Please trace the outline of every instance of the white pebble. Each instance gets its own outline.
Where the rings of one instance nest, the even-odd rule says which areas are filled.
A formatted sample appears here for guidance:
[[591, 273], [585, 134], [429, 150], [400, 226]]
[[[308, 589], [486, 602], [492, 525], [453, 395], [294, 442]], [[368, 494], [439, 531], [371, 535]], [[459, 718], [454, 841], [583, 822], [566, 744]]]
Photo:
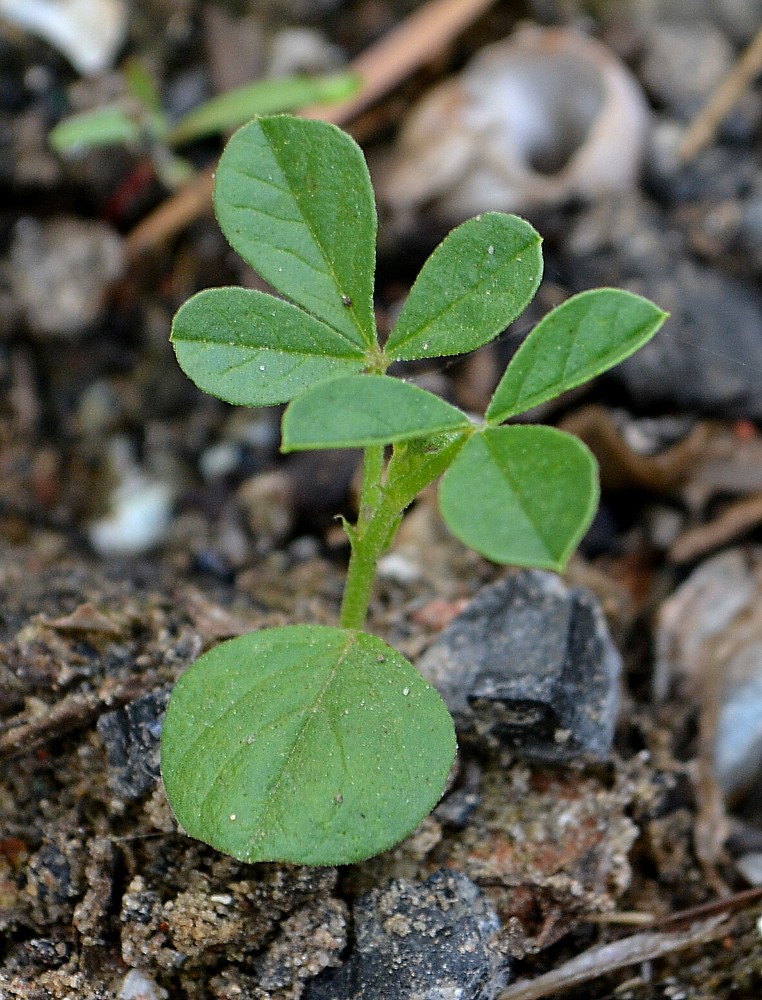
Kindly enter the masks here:
[[167, 991], [160, 987], [151, 979], [136, 969], [132, 969], [125, 977], [117, 995], [117, 1000], [165, 1000], [168, 996]]
[[80, 74], [95, 75], [109, 68], [125, 39], [127, 30], [127, 7], [122, 0], [0, 0], [0, 15], [18, 27], [42, 38], [64, 55]]

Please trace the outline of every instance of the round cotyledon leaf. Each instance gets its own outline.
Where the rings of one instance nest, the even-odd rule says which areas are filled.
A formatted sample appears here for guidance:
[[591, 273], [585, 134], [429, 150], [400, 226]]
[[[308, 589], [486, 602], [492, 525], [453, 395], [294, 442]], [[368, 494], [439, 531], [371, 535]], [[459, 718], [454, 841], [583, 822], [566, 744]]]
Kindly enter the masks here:
[[311, 625], [299, 625], [258, 631], [224, 642], [201, 657], [180, 677], [170, 700], [163, 727], [161, 761], [163, 780], [174, 813], [187, 834], [245, 862], [272, 861], [331, 866], [359, 861], [389, 848], [412, 832], [440, 799], [456, 750], [453, 722], [441, 698], [407, 660], [376, 637], [355, 630]]

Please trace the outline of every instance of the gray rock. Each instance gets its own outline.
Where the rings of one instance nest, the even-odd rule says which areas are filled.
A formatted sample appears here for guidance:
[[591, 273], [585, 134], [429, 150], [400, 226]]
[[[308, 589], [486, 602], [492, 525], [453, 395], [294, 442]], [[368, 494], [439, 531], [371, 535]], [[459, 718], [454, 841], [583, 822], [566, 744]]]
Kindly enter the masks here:
[[607, 377], [625, 388], [639, 408], [660, 407], [733, 418], [762, 419], [762, 301], [756, 290], [738, 280], [686, 260], [676, 263], [670, 276], [652, 276], [628, 285], [650, 298], [671, 313], [662, 330], [644, 347], [614, 369]]
[[122, 238], [105, 223], [65, 217], [42, 222], [26, 216], [17, 223], [10, 252], [10, 280], [13, 291], [23, 308], [31, 330], [39, 336], [49, 338], [74, 338], [84, 335], [101, 316], [109, 285], [123, 273], [124, 257]]
[[599, 286], [623, 287], [650, 298], [671, 314], [662, 328], [650, 342], [604, 376], [604, 380], [626, 390], [635, 409], [680, 411], [731, 418], [762, 419], [762, 298], [753, 285], [691, 261], [678, 233], [670, 226], [667, 218], [652, 204], [637, 197], [608, 202], [580, 215], [567, 233], [561, 261], [571, 292]]
[[492, 940], [500, 926], [500, 920], [474, 883], [461, 873], [442, 869], [421, 884], [398, 879], [382, 890], [373, 890], [359, 899], [354, 908], [355, 942], [348, 959], [341, 968], [325, 972], [310, 982], [304, 996], [306, 1000], [486, 1000], [493, 1000], [508, 980], [508, 967]]
[[116, 795], [125, 800], [136, 800], [150, 791], [156, 783], [160, 774], [159, 752], [161, 729], [164, 713], [172, 686], [166, 687], [140, 697], [123, 708], [102, 715], [98, 720], [97, 729], [107, 751], [109, 770], [109, 784]]
[[706, 20], [691, 23], [677, 24], [661, 23], [653, 25], [646, 38], [644, 58], [641, 67], [641, 77], [648, 90], [676, 115], [687, 119], [702, 106], [732, 65], [734, 56], [732, 47], [721, 31]]
[[560, 762], [606, 758], [612, 745], [618, 707], [621, 658], [610, 638], [604, 615], [593, 595], [578, 587], [569, 588], [554, 573], [524, 569], [479, 592], [466, 610], [455, 618], [417, 664], [423, 675], [438, 689], [454, 716], [459, 730], [495, 745], [507, 746], [523, 757]]
[[624, 13], [643, 27], [661, 24], [691, 25], [702, 19], [717, 24], [735, 43], [742, 44], [751, 40], [762, 20], [762, 0], [633, 0], [628, 4], [609, 4], [615, 17]]

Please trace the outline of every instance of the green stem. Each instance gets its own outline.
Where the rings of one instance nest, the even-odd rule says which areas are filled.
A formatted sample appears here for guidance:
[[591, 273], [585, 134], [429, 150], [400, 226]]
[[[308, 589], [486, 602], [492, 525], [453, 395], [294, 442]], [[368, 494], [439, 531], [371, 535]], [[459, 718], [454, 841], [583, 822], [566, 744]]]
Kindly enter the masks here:
[[389, 466], [384, 468], [384, 448], [375, 446], [365, 449], [359, 515], [356, 527], [347, 529], [352, 548], [339, 621], [344, 628], [362, 629], [366, 618], [379, 558], [390, 546], [405, 509], [424, 488], [440, 476], [451, 462], [467, 437], [466, 433], [443, 437], [436, 445], [431, 443], [422, 447], [395, 446]]
[[389, 545], [401, 515], [401, 510], [383, 494], [384, 448], [373, 446], [366, 449], [364, 455], [359, 515], [356, 527], [348, 532], [352, 547], [341, 610], [340, 622], [343, 627], [361, 629], [366, 619], [375, 577], [377, 561]]
[[359, 502], [358, 529], [369, 521], [380, 500], [380, 493], [384, 468], [384, 445], [365, 447], [363, 460], [361, 487]]

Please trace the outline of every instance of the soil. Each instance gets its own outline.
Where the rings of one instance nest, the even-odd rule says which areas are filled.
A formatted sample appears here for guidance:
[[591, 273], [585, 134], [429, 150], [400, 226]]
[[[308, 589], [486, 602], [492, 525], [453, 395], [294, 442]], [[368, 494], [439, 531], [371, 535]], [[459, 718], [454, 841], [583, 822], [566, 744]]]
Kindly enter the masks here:
[[[560, 997], [681, 998], [756, 997], [762, 987], [759, 905], [736, 860], [762, 851], [760, 781], [723, 803], [708, 772], [701, 737], [707, 690], [674, 677], [663, 700], [652, 698], [655, 626], [660, 606], [700, 560], [727, 543], [749, 548], [760, 541], [760, 439], [756, 420], [734, 413], [645, 408], [604, 383], [542, 417], [571, 426], [595, 448], [605, 473], [603, 510], [566, 575], [598, 596], [625, 663], [622, 706], [614, 749], [605, 764], [551, 767], [464, 739], [447, 798], [407, 841], [377, 859], [338, 870], [238, 863], [178, 832], [159, 779], [158, 746], [162, 712], [174, 680], [204, 649], [250, 629], [296, 622], [336, 623], [348, 548], [334, 515], [351, 512], [357, 455], [278, 456], [277, 411], [242, 413], [199, 394], [177, 368], [167, 339], [172, 313], [201, 285], [252, 282], [205, 213], [147, 257], [112, 268], [107, 251], [169, 196], [144, 149], [116, 149], [61, 163], [44, 145], [45, 132], [73, 101], [120, 89], [121, 69], [84, 82], [52, 48], [10, 28], [0, 28], [4, 95], [0, 119], [17, 156], [0, 162], [0, 387], [0, 873], [0, 998], [33, 1000], [138, 997], [299, 999], [323, 970], [340, 966], [353, 947], [353, 906], [362, 895], [398, 879], [422, 882], [444, 867], [468, 875], [501, 920], [491, 945], [514, 979], [533, 978], [594, 947], [635, 933], [683, 931], [714, 915], [723, 918], [707, 942], [540, 994]], [[147, 1], [132, 12], [125, 52], [146, 59], [174, 111], [216, 84], [241, 16], [260, 39], [259, 70], [268, 44], [286, 26], [308, 26], [351, 58], [419, 5], [381, 0], [281, 5]], [[376, 589], [368, 627], [414, 661], [480, 588], [509, 572], [467, 551], [440, 525], [433, 496], [425, 496], [409, 515]], [[632, 17], [603, 18], [604, 4], [498, 2], [454, 43], [360, 118], [356, 129], [372, 155], [389, 148], [400, 113], [426, 89], [524, 16], [594, 28], [637, 66], [637, 34]], [[19, 295], [19, 246], [33, 247], [64, 215], [98, 234], [95, 291], [78, 284], [77, 321], [67, 328], [61, 305], [45, 316]], [[424, 207], [404, 245], [383, 234], [378, 287], [380, 322], [389, 318], [444, 224]], [[696, 201], [669, 214], [705, 268], [758, 284], [760, 266], [705, 227], [712, 187], [706, 183]], [[422, 371], [428, 385], [477, 407], [521, 328], [473, 361]], [[537, 212], [532, 220], [547, 235], [548, 275], [538, 309], [574, 288], [560, 235], [590, 209], [566, 205]], [[665, 416], [683, 425], [651, 455], [611, 431], [622, 421]], [[200, 170], [212, 164], [221, 144], [207, 140], [187, 152]], [[156, 539], [141, 546], [128, 513], [137, 509], [138, 526], [157, 516]], [[759, 133], [739, 123], [741, 146], [759, 150]], [[665, 207], [664, 196], [642, 187], [636, 198]], [[141, 550], [128, 555], [113, 548], [114, 536]], [[678, 535], [689, 556], [669, 555]]]

